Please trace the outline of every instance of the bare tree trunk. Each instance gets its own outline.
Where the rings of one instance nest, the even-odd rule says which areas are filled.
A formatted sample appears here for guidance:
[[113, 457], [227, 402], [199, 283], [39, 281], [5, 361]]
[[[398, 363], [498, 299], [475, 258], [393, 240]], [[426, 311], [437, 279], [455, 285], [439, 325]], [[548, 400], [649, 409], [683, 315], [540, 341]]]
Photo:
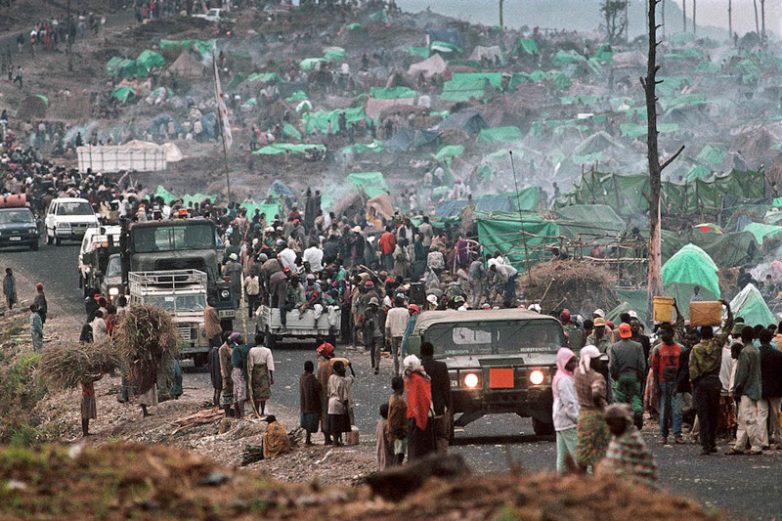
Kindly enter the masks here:
[[686, 5], [686, 0], [683, 0], [682, 3], [683, 23], [683, 32], [687, 33], [686, 32], [687, 30], [687, 26]]
[[[661, 21], [663, 37], [665, 37], [666, 33], [666, 25], [665, 8], [665, 4], [666, 6], [665, 0], [661, 0], [661, 15], [662, 21]], [[648, 25], [648, 19], [647, 21], [647, 27]]]
[[693, 4], [692, 15], [692, 21], [693, 33], [697, 35], [696, 24], [696, 0], [692, 0]]
[[757, 0], [753, 0], [754, 14], [755, 18], [755, 22], [756, 34], [760, 35], [759, 21], [758, 16], [758, 11]]
[[499, 20], [500, 30], [504, 32], [504, 0], [499, 0]]
[[761, 12], [761, 20], [762, 24], [761, 27], [761, 31], [762, 39], [765, 40], [766, 38], [766, 28], [765, 5], [765, 1], [767, 0], [760, 0]]
[[728, 0], [728, 12], [729, 34], [729, 39], [733, 39], [732, 17], [732, 0]]
[[67, 51], [68, 56], [67, 67], [69, 72], [73, 72], [72, 42], [73, 38], [71, 29], [71, 25], [73, 22], [71, 15], [71, 0], [68, 0], [66, 5], [67, 15], [66, 13], [67, 21], [67, 34], [68, 38]]
[[625, 42], [629, 42], [629, 7], [630, 1], [628, 1], [625, 5], [624, 19], [625, 27]]

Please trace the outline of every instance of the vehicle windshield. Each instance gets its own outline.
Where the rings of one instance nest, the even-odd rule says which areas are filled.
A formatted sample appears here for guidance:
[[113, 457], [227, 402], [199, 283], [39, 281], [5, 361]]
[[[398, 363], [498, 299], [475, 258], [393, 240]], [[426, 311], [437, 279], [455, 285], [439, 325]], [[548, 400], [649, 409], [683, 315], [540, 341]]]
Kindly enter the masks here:
[[91, 216], [95, 214], [88, 202], [62, 202], [58, 204], [57, 211], [57, 215], [64, 216]]
[[25, 209], [21, 209], [19, 210], [6, 210], [0, 211], [0, 224], [30, 223], [34, 223], [33, 217], [30, 211]]
[[425, 332], [425, 340], [433, 343], [435, 355], [446, 356], [498, 354], [539, 353], [539, 352], [554, 353], [565, 343], [561, 327], [553, 320], [514, 320], [512, 321], [481, 321], [434, 325]]
[[121, 262], [121, 258], [118, 256], [112, 256], [109, 260], [106, 270], [106, 277], [117, 277], [121, 276], [121, 268], [122, 270]]
[[145, 295], [142, 302], [146, 305], [150, 305], [162, 308], [172, 312], [177, 311], [197, 311], [202, 312], [206, 305], [206, 293], [198, 294], [174, 295]]
[[132, 239], [132, 248], [135, 253], [146, 253], [172, 251], [182, 251], [215, 248], [213, 227], [208, 223], [202, 223], [184, 226], [169, 226], [147, 227], [133, 229], [131, 233]]

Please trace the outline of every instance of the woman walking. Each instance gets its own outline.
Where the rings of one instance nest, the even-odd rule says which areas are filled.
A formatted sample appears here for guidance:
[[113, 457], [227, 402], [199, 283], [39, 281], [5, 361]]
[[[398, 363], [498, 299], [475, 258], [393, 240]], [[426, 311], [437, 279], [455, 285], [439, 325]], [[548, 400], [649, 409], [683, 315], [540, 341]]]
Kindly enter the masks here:
[[558, 351], [556, 360], [557, 370], [552, 381], [552, 390], [554, 399], [553, 406], [553, 422], [556, 433], [556, 444], [557, 454], [556, 467], [558, 473], [565, 473], [567, 469], [566, 459], [568, 454], [574, 463], [577, 459], [577, 445], [578, 441], [577, 426], [579, 414], [579, 404], [576, 395], [575, 383], [573, 372], [578, 364], [575, 354], [569, 348], [562, 348]]
[[601, 353], [594, 345], [588, 345], [581, 349], [579, 365], [575, 375], [575, 385], [577, 398], [580, 408], [577, 426], [577, 462], [581, 469], [591, 471], [596, 463], [602, 459], [605, 455], [609, 440], [608, 433], [603, 414], [606, 404], [606, 396], [607, 388], [605, 378], [600, 372], [604, 363], [601, 359]]

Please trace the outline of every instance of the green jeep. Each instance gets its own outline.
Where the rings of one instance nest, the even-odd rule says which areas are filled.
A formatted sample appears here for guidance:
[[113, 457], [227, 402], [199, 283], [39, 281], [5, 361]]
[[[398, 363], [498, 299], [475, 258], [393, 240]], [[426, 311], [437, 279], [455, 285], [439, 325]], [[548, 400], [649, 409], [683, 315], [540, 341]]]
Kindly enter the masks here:
[[521, 309], [454, 311], [434, 311], [421, 313], [408, 342], [408, 350], [413, 354], [419, 354], [422, 342], [431, 342], [434, 347], [434, 356], [448, 365], [453, 405], [454, 425], [463, 427], [487, 414], [514, 413], [523, 417], [531, 417], [535, 434], [553, 434], [551, 381], [556, 370], [556, 352], [564, 343], [563, 329], [559, 321], [552, 317]]

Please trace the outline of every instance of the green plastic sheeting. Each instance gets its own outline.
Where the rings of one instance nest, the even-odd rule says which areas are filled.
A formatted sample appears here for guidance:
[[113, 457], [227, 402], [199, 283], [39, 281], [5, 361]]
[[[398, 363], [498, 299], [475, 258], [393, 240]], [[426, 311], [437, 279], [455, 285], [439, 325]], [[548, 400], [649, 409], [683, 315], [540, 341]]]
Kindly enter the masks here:
[[363, 29], [363, 27], [360, 23], [354, 22], [355, 23], [351, 23], [346, 26], [346, 29], [352, 31]]
[[253, 152], [254, 155], [266, 155], [295, 154], [302, 154], [311, 151], [318, 151], [325, 152], [325, 146], [318, 144], [304, 144], [282, 143], [276, 143], [261, 148]]
[[420, 95], [415, 90], [402, 86], [392, 87], [388, 88], [380, 87], [370, 87], [370, 97], [378, 99], [397, 99], [414, 98]]
[[346, 181], [365, 193], [370, 198], [376, 197], [385, 193], [390, 189], [382, 173], [380, 172], [365, 172], [363, 173], [352, 173], [347, 176]]
[[165, 64], [165, 60], [163, 56], [159, 53], [154, 51], [149, 50], [145, 50], [141, 52], [136, 61], [148, 69], [155, 67], [161, 67]]
[[245, 81], [246, 77], [245, 75], [241, 73], [237, 73], [232, 76], [230, 81], [226, 87], [226, 89], [234, 89], [244, 81]]
[[[478, 242], [489, 252], [500, 251], [511, 263], [515, 268], [521, 271], [539, 261], [548, 257], [547, 253], [541, 250], [541, 245], [558, 244], [559, 226], [555, 223], [546, 221], [538, 216], [532, 215], [525, 217], [522, 225], [518, 215], [505, 214], [489, 218], [477, 217]], [[527, 248], [529, 252], [529, 259], [525, 258], [524, 247], [521, 234], [522, 230], [526, 235]]]
[[465, 147], [461, 145], [448, 145], [443, 147], [434, 155], [434, 159], [438, 161], [445, 161], [458, 156], [464, 153]]
[[776, 324], [777, 320], [769, 308], [759, 290], [752, 284], [748, 284], [730, 301], [730, 306], [731, 310], [735, 316], [740, 316], [744, 319], [744, 323], [750, 326]]
[[252, 218], [257, 208], [261, 214], [265, 214], [266, 220], [267, 222], [271, 222], [275, 216], [280, 214], [280, 206], [276, 203], [257, 203], [251, 200], [241, 204], [241, 207], [246, 208], [248, 218]]
[[47, 96], [41, 94], [37, 94], [36, 97], [42, 100], [47, 107], [49, 106], [49, 100]]
[[608, 63], [612, 62], [614, 53], [611, 49], [610, 45], [605, 44], [599, 47], [592, 58], [600, 63]]
[[568, 51], [560, 50], [552, 57], [552, 62], [555, 66], [560, 67], [570, 64], [574, 64], [586, 62], [586, 58], [578, 53], [577, 51], [571, 50]]
[[370, 14], [369, 17], [370, 20], [376, 22], [380, 22], [384, 23], [388, 22], [388, 19], [387, 14], [385, 10], [380, 10]]
[[451, 80], [457, 83], [464, 82], [465, 84], [469, 84], [475, 81], [487, 81], [495, 88], [499, 90], [502, 89], [502, 72], [474, 72], [472, 73], [454, 73]]
[[271, 72], [265, 73], [255, 73], [251, 74], [247, 77], [247, 81], [255, 82], [272, 83], [278, 83], [283, 81], [281, 77], [277, 73]]
[[516, 193], [508, 193], [507, 195], [511, 198], [511, 202], [514, 206], [514, 210], [529, 211], [534, 211], [538, 209], [541, 199], [541, 188], [534, 186], [523, 189], [518, 193], [518, 197], [515, 197]]
[[307, 94], [304, 91], [300, 90], [296, 90], [292, 95], [287, 98], [286, 97], [286, 101], [291, 102], [299, 102], [303, 101], [308, 100]]
[[[698, 180], [684, 183], [662, 182], [661, 202], [663, 214], [676, 215], [706, 213], [714, 213], [723, 210], [723, 201], [726, 196], [737, 197], [743, 199], [762, 199], [766, 197], [766, 182], [763, 173], [735, 170], [729, 174], [722, 176], [714, 176], [707, 180]], [[648, 204], [643, 194], [649, 193], [648, 174], [633, 175], [586, 173], [579, 184], [568, 194], [561, 198], [565, 204], [608, 204], [620, 215], [625, 216], [646, 213]]]
[[413, 56], [420, 57], [425, 59], [430, 56], [430, 51], [428, 47], [410, 47], [407, 52]]
[[613, 239], [620, 237], [627, 227], [626, 222], [608, 205], [574, 205], [564, 207], [557, 210], [557, 221], [564, 235], [572, 239], [578, 236], [590, 241], [600, 238]]
[[126, 103], [135, 96], [135, 92], [132, 88], [125, 86], [119, 86], [112, 91], [111, 96], [123, 103]]
[[[662, 268], [663, 287], [666, 295], [676, 298], [678, 303], [688, 303], [693, 294], [693, 286], [701, 286], [701, 296], [706, 300], [716, 300], [720, 298], [719, 278], [717, 273], [718, 269], [711, 257], [702, 249], [692, 244], [687, 244], [665, 263]], [[680, 305], [679, 309], [686, 314], [687, 305]]]
[[216, 48], [216, 40], [206, 40], [192, 39], [176, 40], [160, 39], [159, 46], [162, 51], [174, 51], [179, 50], [192, 49], [199, 53], [202, 58], [209, 57]]
[[660, 102], [666, 111], [676, 108], [687, 107], [691, 107], [708, 103], [705, 95], [698, 93], [692, 93], [665, 99]]
[[177, 196], [160, 185], [159, 184], [154, 193], [154, 198], [161, 197], [166, 204], [177, 199]]
[[106, 71], [109, 75], [114, 77], [125, 76], [126, 71], [132, 71], [136, 64], [135, 60], [118, 57], [114, 57], [109, 59], [106, 65]]
[[448, 53], [459, 53], [463, 50], [458, 46], [454, 44], [448, 42], [438, 41], [432, 41], [429, 47], [431, 51], [441, 52]]
[[322, 58], [307, 58], [302, 60], [299, 64], [300, 69], [304, 71], [309, 71], [314, 69], [318, 64], [327, 61]]
[[324, 51], [323, 59], [330, 62], [345, 60], [347, 55], [345, 49], [338, 47], [326, 47]]
[[455, 102], [468, 101], [473, 98], [478, 99], [483, 99], [486, 94], [486, 86], [491, 84], [487, 79], [456, 80], [452, 79], [445, 82], [443, 86], [443, 91], [440, 96], [441, 100], [446, 101]]
[[302, 116], [306, 133], [311, 133], [317, 130], [325, 134], [328, 130], [328, 123], [331, 122], [332, 133], [336, 133], [339, 129], [338, 122], [339, 116], [341, 112], [345, 113], [347, 123], [357, 123], [363, 120], [368, 119], [362, 107], [353, 107], [355, 108], [339, 109], [331, 111], [321, 111], [305, 113]]
[[537, 54], [539, 51], [539, 46], [536, 40], [530, 39], [520, 38], [517, 43], [516, 48], [516, 53], [518, 54], [524, 51], [526, 54], [533, 55]]
[[289, 138], [297, 140], [301, 140], [303, 136], [301, 132], [295, 127], [289, 123], [284, 123], [282, 130], [283, 135]]
[[519, 128], [511, 126], [504, 127], [486, 128], [481, 130], [477, 138], [478, 141], [507, 143], [508, 142], [520, 141], [522, 138], [522, 134]]
[[373, 142], [369, 144], [358, 143], [344, 147], [340, 150], [343, 154], [350, 153], [358, 154], [365, 153], [379, 153], [384, 151], [384, 145], [382, 141], [378, 140], [373, 140]]
[[752, 234], [758, 244], [762, 246], [764, 239], [779, 236], [782, 232], [782, 226], [773, 225], [753, 222], [747, 225], [744, 229], [745, 232]]
[[723, 163], [727, 154], [725, 150], [718, 146], [706, 144], [696, 158], [697, 161], [712, 166], [717, 166]]

